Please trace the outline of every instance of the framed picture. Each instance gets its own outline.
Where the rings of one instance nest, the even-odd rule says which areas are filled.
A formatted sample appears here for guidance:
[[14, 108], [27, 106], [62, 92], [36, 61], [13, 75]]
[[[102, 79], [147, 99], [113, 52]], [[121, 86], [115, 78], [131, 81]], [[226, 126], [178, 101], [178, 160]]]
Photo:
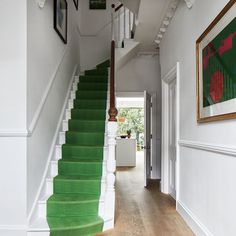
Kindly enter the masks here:
[[76, 8], [78, 11], [79, 0], [73, 0]]
[[58, 34], [62, 40], [66, 45], [67, 42], [67, 26], [68, 12], [68, 8], [67, 1], [65, 0], [54, 0], [54, 28], [55, 30]]
[[89, 8], [92, 9], [99, 9], [101, 10], [106, 9], [106, 0], [90, 0], [89, 3]]
[[236, 118], [236, 0], [231, 0], [200, 37], [196, 42], [197, 64], [197, 118], [198, 122], [205, 122], [229, 119]]

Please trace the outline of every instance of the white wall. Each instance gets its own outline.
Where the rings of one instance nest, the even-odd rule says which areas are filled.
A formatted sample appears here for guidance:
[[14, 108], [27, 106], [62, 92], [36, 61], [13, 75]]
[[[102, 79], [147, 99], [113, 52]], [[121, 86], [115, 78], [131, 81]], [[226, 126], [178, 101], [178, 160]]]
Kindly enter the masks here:
[[79, 0], [79, 12], [78, 19], [79, 25], [78, 25], [80, 33], [80, 67], [81, 71], [93, 68], [97, 64], [109, 58], [110, 57], [111, 37], [111, 6], [114, 2], [118, 6], [117, 0], [107, 0], [107, 10], [89, 10], [89, 0]]
[[[2, 29], [0, 48], [0, 64], [1, 62], [0, 71], [1, 78], [1, 82], [0, 91], [1, 97], [5, 99], [0, 99], [1, 114], [0, 119], [0, 131], [20, 130], [23, 131], [26, 127], [26, 53], [26, 0], [12, 1], [3, 0], [1, 10], [1, 20], [0, 25]], [[14, 15], [14, 19], [12, 19], [12, 15]]]
[[[197, 0], [191, 10], [187, 9], [185, 2], [181, 1], [176, 13], [161, 43], [161, 72], [163, 77], [179, 60], [180, 66], [180, 138], [182, 144], [180, 149], [179, 164], [180, 173], [178, 177], [179, 181], [179, 192], [178, 197], [179, 209], [194, 229], [197, 235], [232, 236], [236, 234], [236, 227], [234, 213], [236, 209], [234, 202], [236, 198], [236, 189], [232, 186], [235, 186], [236, 172], [235, 173], [236, 160], [234, 156], [224, 154], [224, 150], [225, 146], [230, 146], [235, 150], [236, 130], [236, 124], [235, 120], [224, 121], [202, 124], [197, 124], [196, 117], [196, 82], [195, 53], [195, 43], [197, 39], [216, 16], [223, 8], [228, 1], [226, 0], [220, 0], [212, 2], [211, 0]], [[215, 145], [223, 149], [222, 153], [214, 153]], [[200, 143], [206, 150], [196, 150]], [[193, 220], [187, 218], [191, 215]], [[191, 142], [189, 147], [185, 147]], [[185, 207], [185, 211], [181, 206]]]
[[153, 156], [152, 162], [153, 167], [152, 178], [156, 179], [160, 179], [161, 175], [161, 165], [160, 146], [161, 130], [160, 126], [161, 120], [161, 86], [159, 62], [159, 57], [154, 55], [138, 55], [132, 59], [123, 67], [117, 71], [116, 78], [116, 90], [118, 93], [123, 92], [142, 92], [146, 90], [153, 95], [153, 131], [152, 129], [153, 138], [152, 142], [154, 155]]
[[0, 122], [0, 155], [1, 159], [0, 172], [0, 234], [5, 236], [12, 235], [24, 235], [26, 231], [24, 227], [26, 224], [26, 137], [24, 137], [26, 134], [26, 22], [26, 0], [14, 0], [16, 1], [1, 0], [0, 19], [1, 32], [0, 47], [0, 76], [1, 80], [0, 93], [0, 107], [1, 111]]
[[41, 181], [43, 181], [43, 175], [48, 161], [50, 157], [49, 154], [54, 145], [53, 140], [59, 119], [68, 89], [75, 67], [79, 62], [79, 40], [77, 31], [75, 27], [78, 11], [76, 11], [73, 1], [68, 1], [68, 42], [66, 46], [59, 37], [53, 28], [53, 0], [47, 0], [44, 9], [39, 8], [35, 1], [28, 1], [27, 11], [28, 15], [27, 21], [28, 25], [27, 64], [28, 62], [27, 87], [27, 109], [28, 125], [32, 135], [28, 138], [27, 147], [27, 212], [28, 216], [31, 211], [37, 195]]

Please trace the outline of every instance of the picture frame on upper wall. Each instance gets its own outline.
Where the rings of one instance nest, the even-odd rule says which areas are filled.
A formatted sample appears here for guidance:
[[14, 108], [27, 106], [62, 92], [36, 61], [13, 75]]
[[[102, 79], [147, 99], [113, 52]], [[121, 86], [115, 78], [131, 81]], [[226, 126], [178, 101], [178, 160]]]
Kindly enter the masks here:
[[230, 0], [229, 2], [205, 31], [196, 42], [197, 80], [197, 120], [199, 123], [223, 120], [236, 118], [236, 0]]
[[89, 9], [92, 10], [105, 10], [106, 8], [106, 0], [89, 0]]
[[79, 2], [79, 0], [73, 0], [74, 2], [74, 3], [76, 10], [78, 10]]
[[67, 32], [68, 14], [68, 5], [66, 0], [54, 0], [54, 28], [55, 30], [58, 34], [62, 41], [66, 44], [67, 44]]

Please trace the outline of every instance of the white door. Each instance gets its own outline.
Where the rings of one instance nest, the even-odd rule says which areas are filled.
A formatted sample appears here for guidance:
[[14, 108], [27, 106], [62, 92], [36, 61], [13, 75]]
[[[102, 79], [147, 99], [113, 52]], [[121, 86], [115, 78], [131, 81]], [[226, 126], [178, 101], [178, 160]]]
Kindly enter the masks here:
[[144, 127], [145, 125], [144, 130], [144, 185], [145, 187], [148, 186], [148, 183], [151, 178], [151, 95], [146, 92], [148, 91], [145, 91], [144, 94]]
[[176, 199], [176, 80], [174, 80], [169, 86], [169, 192], [171, 196], [175, 199]]

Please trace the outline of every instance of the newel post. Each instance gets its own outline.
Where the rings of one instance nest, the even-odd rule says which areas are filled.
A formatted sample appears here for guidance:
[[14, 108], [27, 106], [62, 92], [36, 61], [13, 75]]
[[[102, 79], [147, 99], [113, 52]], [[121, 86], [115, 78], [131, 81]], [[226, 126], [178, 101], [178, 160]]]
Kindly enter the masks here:
[[116, 151], [116, 144], [117, 126], [117, 122], [108, 122], [108, 152], [107, 167], [106, 186], [105, 209], [106, 215], [105, 213], [105, 218], [108, 219], [109, 224], [107, 225], [107, 229], [115, 228], [114, 227], [115, 207], [115, 181], [116, 161], [115, 153]]
[[[116, 160], [116, 145], [117, 127], [118, 129], [117, 120], [117, 116], [118, 112], [115, 105], [115, 41], [113, 13], [112, 16], [112, 31], [111, 54], [110, 77], [110, 105], [108, 113], [109, 114], [107, 134], [108, 142], [108, 154], [106, 166], [107, 170], [106, 173], [105, 208], [105, 218], [107, 221], [104, 230], [114, 228], [115, 206], [115, 182]], [[113, 10], [114, 12], [115, 5], [112, 5]]]

